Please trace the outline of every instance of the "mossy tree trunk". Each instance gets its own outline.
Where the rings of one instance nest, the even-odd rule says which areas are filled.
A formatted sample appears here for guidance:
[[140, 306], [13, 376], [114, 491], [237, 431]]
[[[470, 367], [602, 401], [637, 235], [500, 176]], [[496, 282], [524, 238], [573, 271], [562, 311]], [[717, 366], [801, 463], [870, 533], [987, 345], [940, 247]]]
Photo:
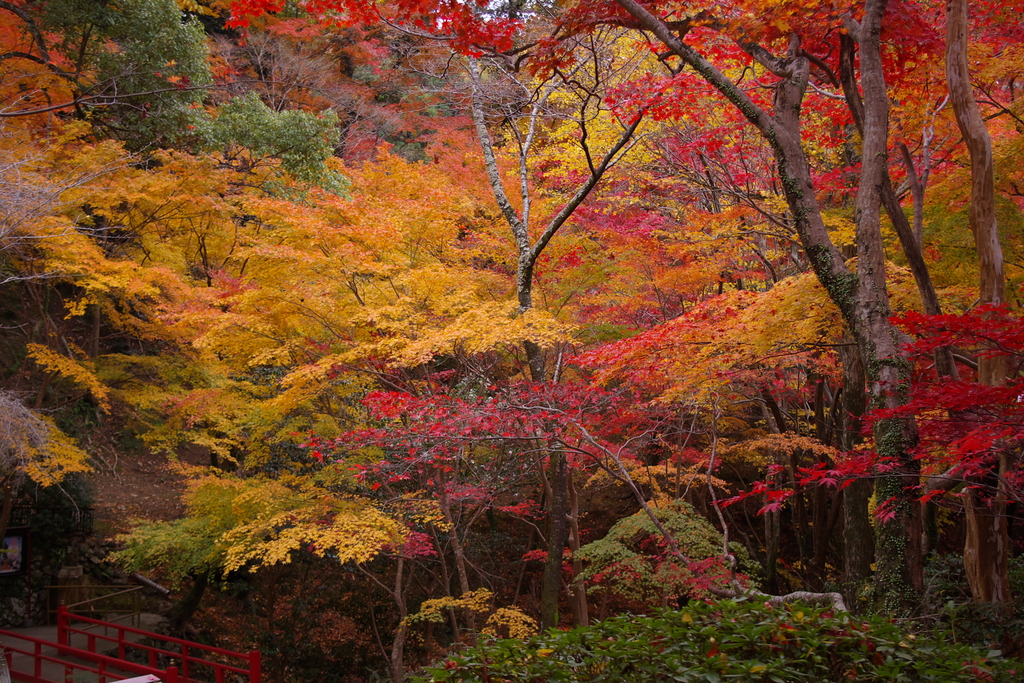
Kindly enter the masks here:
[[[873, 487], [869, 480], [859, 480], [850, 484], [843, 492], [843, 582], [853, 587], [871, 576], [871, 566], [874, 561], [874, 532], [869, 515], [869, 502]], [[843, 371], [843, 384], [841, 402], [842, 427], [839, 431], [841, 437], [839, 445], [842, 450], [851, 451], [861, 440], [861, 418], [866, 407], [865, 374], [858, 347], [854, 346], [839, 346], [839, 354]]]

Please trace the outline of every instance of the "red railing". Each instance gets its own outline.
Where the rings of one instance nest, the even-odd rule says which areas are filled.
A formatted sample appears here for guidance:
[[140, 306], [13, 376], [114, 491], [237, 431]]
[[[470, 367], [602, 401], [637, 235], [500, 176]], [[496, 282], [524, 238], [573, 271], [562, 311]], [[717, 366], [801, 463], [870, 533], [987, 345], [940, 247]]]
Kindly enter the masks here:
[[[69, 682], [75, 680], [77, 672], [86, 672], [96, 679], [97, 683], [111, 683], [130, 677], [153, 676], [165, 683], [182, 683], [176, 666], [163, 669], [142, 665], [92, 652], [87, 652], [48, 641], [10, 632], [0, 631], [0, 636], [9, 636], [4, 647], [11, 680], [27, 683], [60, 683], [44, 676], [44, 663], [56, 664], [63, 672], [62, 681]], [[14, 668], [14, 655], [23, 655], [31, 659], [29, 670]], [[10, 646], [10, 638], [32, 644], [31, 650]], [[44, 648], [55, 651], [54, 655], [44, 654]], [[84, 661], [73, 661], [65, 658]]]
[[[261, 683], [261, 660], [259, 651], [252, 651], [246, 654], [200, 644], [194, 642], [161, 635], [135, 628], [72, 614], [63, 605], [57, 610], [58, 645], [70, 649], [74, 636], [85, 636], [86, 647], [78, 651], [88, 653], [90, 657], [102, 657], [97, 651], [97, 642], [103, 650], [117, 648], [117, 658], [109, 658], [121, 662], [129, 648], [145, 652], [150, 668], [157, 669], [160, 656], [167, 657], [169, 661], [181, 661], [176, 673], [178, 683], [210, 680], [204, 673], [212, 672], [212, 683], [230, 683], [234, 678], [226, 675], [235, 674], [250, 683]], [[154, 641], [160, 642], [162, 646], [131, 642], [126, 634], [132, 634]], [[75, 626], [73, 622], [95, 627], [100, 625], [104, 630], [103, 634]], [[106, 635], [110, 630], [116, 631], [116, 636]], [[210, 655], [218, 659], [207, 659]]]

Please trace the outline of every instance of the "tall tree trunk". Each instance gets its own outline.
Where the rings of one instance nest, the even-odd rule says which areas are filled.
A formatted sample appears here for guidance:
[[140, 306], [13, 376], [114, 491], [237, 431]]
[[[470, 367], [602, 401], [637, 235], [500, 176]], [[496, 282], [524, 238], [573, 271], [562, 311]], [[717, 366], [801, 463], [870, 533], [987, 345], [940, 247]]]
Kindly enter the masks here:
[[764, 514], [765, 540], [765, 588], [769, 593], [776, 594], [781, 591], [778, 578], [778, 562], [781, 534], [781, 510], [775, 509]]
[[[871, 576], [871, 565], [874, 560], [874, 533], [871, 523], [868, 506], [873, 486], [869, 480], [856, 480], [844, 490], [843, 511], [843, 546], [844, 552], [843, 583], [855, 584], [863, 581]], [[841, 413], [843, 422], [840, 432], [840, 449], [849, 452], [861, 441], [861, 418], [866, 408], [865, 373], [858, 347], [845, 345], [838, 348], [843, 372], [842, 405]]]
[[570, 588], [570, 598], [575, 606], [574, 613], [576, 625], [589, 626], [589, 613], [585, 583], [582, 577], [583, 567], [582, 562], [579, 558], [579, 551], [581, 546], [579, 517], [580, 513], [579, 498], [571, 469], [567, 471], [567, 484], [569, 496], [570, 512], [568, 516], [569, 528], [569, 546], [573, 554], [573, 578]]
[[[461, 539], [458, 534], [458, 527], [452, 515], [447, 497], [443, 497], [438, 501], [441, 511], [450, 527], [449, 542], [452, 547], [459, 587], [462, 597], [467, 596], [471, 591], [464, 547]], [[472, 609], [463, 610], [467, 628], [466, 639], [470, 645], [476, 645], [476, 616]], [[458, 633], [455, 638], [459, 638]]]
[[[792, 35], [785, 58], [775, 56], [761, 46], [740, 40], [740, 46], [778, 78], [772, 115], [762, 109], [700, 53], [684, 41], [685, 32], [677, 33], [635, 0], [616, 0], [637, 22], [732, 102], [772, 147], [781, 183], [800, 241], [816, 275], [852, 330], [866, 367], [872, 404], [877, 407], [898, 407], [904, 403], [911, 369], [902, 349], [902, 337], [890, 322], [879, 217], [886, 149], [887, 98], [878, 42], [885, 9], [885, 0], [867, 0], [862, 27], [851, 21], [847, 29], [856, 33], [861, 44], [862, 85], [865, 101], [864, 162], [857, 207], [858, 273], [852, 274], [825, 228], [801, 134], [800, 111], [810, 72], [810, 60], [800, 49], [799, 36]], [[879, 482], [879, 493], [891, 501], [894, 516], [878, 521], [878, 584], [885, 607], [897, 612], [908, 612], [917, 604], [917, 592], [922, 586], [919, 517], [911, 490], [917, 485], [919, 467], [909, 453], [916, 437], [912, 419], [892, 419], [877, 422], [874, 435], [881, 454], [895, 462], [896, 470]]]
[[[471, 591], [463, 546], [458, 536], [457, 528], [453, 525], [450, 534], [450, 540], [452, 545], [459, 584], [462, 596], [467, 596]], [[465, 619], [467, 627], [466, 641], [471, 645], [476, 645], [476, 616], [472, 609], [466, 608], [465, 613]]]
[[[980, 303], [997, 305], [1005, 302], [1003, 259], [995, 213], [994, 186], [994, 168], [991, 141], [973, 93], [968, 62], [968, 0], [948, 0], [946, 8], [946, 68], [950, 99], [958, 125], [968, 149], [971, 162], [971, 199], [969, 220], [979, 260]], [[1008, 576], [1008, 565], [1010, 546], [1006, 513], [1006, 492], [1003, 483], [1009, 463], [1008, 455], [1000, 452], [995, 470], [999, 482], [995, 494], [989, 498], [976, 488], [968, 487], [964, 500], [967, 521], [963, 564], [975, 600], [997, 603], [1009, 603], [1011, 599]], [[983, 386], [998, 386], [1005, 383], [1006, 365], [1004, 357], [983, 357], [979, 358], [978, 379]]]
[[408, 615], [408, 608], [406, 598], [407, 585], [404, 579], [405, 559], [399, 556], [396, 566], [396, 572], [392, 597], [398, 610], [399, 623], [392, 645], [390, 656], [390, 665], [393, 683], [402, 683], [404, 676], [404, 645], [408, 630], [408, 626], [405, 620]]
[[[451, 576], [445, 556], [446, 554], [440, 541], [436, 527], [431, 524], [430, 528], [435, 544], [438, 549], [443, 549], [438, 554], [438, 560], [440, 565], [442, 586], [446, 597], [452, 597], [451, 586]], [[456, 643], [461, 643], [461, 633], [455, 609], [451, 608], [447, 610], [448, 615], [453, 637]]]
[[[863, 155], [856, 209], [858, 258], [858, 323], [853, 327], [861, 346], [882, 345], [866, 368], [872, 391], [872, 407], [893, 408], [904, 403], [909, 385], [909, 362], [902, 352], [902, 337], [889, 322], [890, 308], [886, 290], [884, 245], [881, 237], [880, 212], [887, 173], [888, 99], [881, 60], [880, 37], [886, 0], [868, 0], [865, 5], [865, 15], [856, 32], [860, 46], [860, 82], [864, 97]], [[917, 440], [914, 425], [908, 420], [879, 420], [875, 429], [876, 450], [881, 457], [894, 459], [896, 470], [877, 479], [875, 491], [878, 501], [889, 506], [890, 514], [877, 520], [876, 570], [885, 608], [896, 613], [906, 613], [915, 608], [917, 595], [922, 588], [920, 545], [920, 507], [912, 493], [919, 482], [919, 465], [907, 453]]]
[[562, 580], [561, 576], [564, 548], [567, 536], [567, 514], [568, 510], [567, 491], [567, 464], [565, 454], [561, 451], [555, 450], [550, 452], [550, 476], [552, 494], [549, 518], [548, 549], [542, 580], [540, 602], [541, 617], [540, 624], [541, 629], [557, 627], [559, 620], [558, 604]]
[[186, 624], [198, 608], [208, 586], [210, 570], [205, 570], [194, 576], [192, 585], [186, 594], [174, 603], [168, 616], [170, 633], [184, 633]]
[[[506, 191], [485, 117], [483, 80], [479, 60], [471, 58], [468, 66], [471, 90], [471, 112], [488, 179], [497, 204], [510, 229], [515, 242], [517, 257], [516, 292], [519, 314], [525, 314], [533, 308], [532, 293], [537, 261], [551, 240], [597, 185], [607, 171], [625, 152], [643, 118], [644, 111], [623, 127], [615, 141], [601, 157], [597, 157], [589, 165], [589, 172], [569, 199], [535, 235], [531, 235], [530, 214], [531, 198], [528, 163], [535, 132], [546, 102], [555, 89], [552, 85], [546, 85], [536, 92], [530, 110], [524, 116], [527, 122], [527, 132], [519, 146], [519, 180], [521, 211], [515, 209]], [[568, 512], [564, 453], [552, 452], [549, 456], [553, 465], [551, 509], [551, 532], [548, 536], [548, 560], [545, 567], [541, 593], [541, 627], [554, 626], [558, 621], [558, 598], [561, 582], [561, 560], [566, 539], [567, 526], [565, 516]], [[549, 381], [543, 349], [533, 340], [524, 340], [523, 345], [531, 378], [535, 382]]]
[[[915, 225], [911, 226], [904, 213], [894, 190], [888, 170], [888, 163], [881, 164], [881, 201], [899, 238], [902, 249], [920, 294], [925, 312], [930, 315], [941, 315], [942, 311], [937, 294], [924, 258], [919, 227], [921, 209], [917, 207], [919, 196], [923, 207], [923, 184], [917, 177], [910, 159], [908, 172], [915, 180]], [[848, 33], [840, 35], [840, 79], [846, 101], [856, 126], [863, 139], [865, 134], [866, 120], [865, 105], [859, 89], [855, 71], [856, 53], [856, 43], [853, 37]], [[956, 371], [951, 348], [939, 346], [934, 353], [937, 375], [944, 377], [956, 377]]]
[[[781, 509], [773, 509], [763, 514], [764, 524], [765, 551], [763, 563], [765, 571], [765, 588], [769, 593], [776, 594], [780, 592], [778, 577], [778, 562], [781, 534]], [[786, 424], [780, 408], [771, 393], [762, 387], [761, 393], [763, 400], [760, 405], [765, 422], [773, 433], [780, 434], [786, 432]], [[770, 485], [776, 489], [782, 489], [782, 471], [769, 476], [771, 480]], [[774, 452], [773, 457], [775, 465], [782, 465], [782, 455]]]
[[[814, 491], [815, 511], [813, 535], [814, 541], [814, 553], [810, 564], [811, 574], [816, 582], [813, 590], [823, 590], [827, 577], [827, 564], [829, 553], [833, 546], [832, 541], [836, 527], [844, 507], [845, 492], [831, 490], [819, 485]], [[829, 461], [830, 466], [835, 464]]]

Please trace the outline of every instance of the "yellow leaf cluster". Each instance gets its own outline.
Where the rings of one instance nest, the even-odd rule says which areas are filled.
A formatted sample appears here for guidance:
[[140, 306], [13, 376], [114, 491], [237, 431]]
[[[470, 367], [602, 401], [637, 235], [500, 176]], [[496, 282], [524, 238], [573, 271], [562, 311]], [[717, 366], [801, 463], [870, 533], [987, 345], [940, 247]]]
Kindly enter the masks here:
[[838, 449], [821, 443], [817, 438], [798, 435], [791, 433], [782, 434], [767, 434], [734, 444], [726, 444], [722, 446], [722, 456], [730, 456], [739, 457], [746, 461], [762, 466], [777, 461], [780, 456], [792, 457], [795, 453], [803, 453], [815, 456], [819, 459], [830, 458], [835, 458], [839, 453]]
[[108, 391], [105, 385], [100, 382], [94, 371], [86, 368], [83, 364], [57, 353], [48, 347], [38, 344], [31, 343], [26, 346], [28, 356], [34, 360], [41, 368], [86, 390], [105, 411], [109, 408]]
[[87, 454], [81, 449], [48, 418], [26, 408], [10, 393], [0, 391], [0, 477], [9, 483], [24, 474], [44, 487], [59, 483], [67, 474], [91, 471]]
[[264, 515], [250, 523], [237, 527], [224, 536], [224, 540], [228, 545], [224, 568], [226, 572], [248, 565], [253, 572], [263, 566], [289, 562], [294, 551], [306, 549], [321, 557], [328, 555], [337, 558], [339, 562], [365, 562], [373, 558], [386, 547], [401, 542], [402, 526], [394, 520], [366, 505], [336, 503], [327, 513], [327, 518], [322, 517], [325, 511], [314, 508], [295, 509]]
[[[632, 458], [623, 458], [621, 462], [629, 477], [641, 486], [650, 491], [647, 502], [654, 507], [669, 507], [677, 498], [676, 491], [678, 487], [683, 490], [696, 486], [707, 486], [708, 476], [706, 464], [680, 464], [667, 457], [659, 466], [652, 466]], [[611, 474], [607, 469], [598, 469], [586, 480], [585, 487], [593, 489], [598, 487], [617, 486], [624, 486], [625, 483], [620, 476]], [[711, 485], [720, 490], [727, 490], [729, 483], [713, 475], [710, 477]]]
[[182, 11], [211, 16], [216, 16], [217, 12], [206, 5], [211, 4], [208, 0], [201, 2], [198, 0], [177, 0], [178, 6]]
[[[658, 392], [663, 401], [703, 403], [732, 385], [741, 387], [758, 368], [791, 368], [803, 373], [811, 369], [826, 377], [836, 372], [833, 351], [834, 345], [843, 342], [845, 325], [839, 312], [813, 274], [807, 273], [785, 279], [766, 292], [727, 291], [678, 318], [602, 352], [602, 356], [615, 358], [615, 364], [598, 370], [598, 378], [604, 381], [630, 374]], [[917, 308], [920, 300], [907, 270], [889, 263], [890, 284], [894, 310]]]
[[538, 623], [519, 609], [515, 607], [503, 607], [497, 609], [491, 614], [482, 630], [483, 633], [496, 638], [500, 637], [518, 639], [526, 639], [536, 635], [539, 629]]
[[73, 439], [62, 432], [49, 418], [41, 417], [47, 425], [49, 433], [48, 439], [42, 448], [33, 448], [24, 462], [23, 470], [29, 478], [43, 486], [58, 484], [67, 474], [91, 472], [92, 468], [88, 463], [88, 454], [75, 444]]
[[189, 518], [215, 521], [214, 528], [221, 530], [210, 542], [216, 546], [221, 570], [226, 573], [246, 566], [251, 572], [265, 566], [289, 563], [296, 551], [304, 550], [322, 557], [329, 556], [340, 562], [366, 562], [386, 548], [400, 546], [404, 537], [404, 525], [393, 517], [382, 512], [366, 500], [356, 496], [332, 493], [304, 478], [265, 479], [253, 478], [244, 480], [206, 475], [194, 482], [188, 498]]
[[459, 597], [448, 596], [424, 601], [420, 607], [420, 611], [415, 614], [407, 616], [404, 621], [410, 624], [425, 621], [442, 622], [444, 618], [444, 612], [451, 609], [468, 610], [474, 612], [481, 613], [489, 611], [493, 595], [489, 589], [480, 588], [474, 591], [466, 593]]

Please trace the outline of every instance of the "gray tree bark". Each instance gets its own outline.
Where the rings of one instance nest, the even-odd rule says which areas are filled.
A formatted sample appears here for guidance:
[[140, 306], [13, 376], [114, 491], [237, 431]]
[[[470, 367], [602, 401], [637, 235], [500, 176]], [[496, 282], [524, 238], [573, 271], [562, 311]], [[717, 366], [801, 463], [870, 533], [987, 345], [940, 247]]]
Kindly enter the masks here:
[[[521, 143], [519, 153], [520, 196], [522, 211], [517, 211], [509, 199], [500, 171], [484, 112], [482, 75], [478, 61], [472, 59], [469, 64], [471, 87], [471, 112], [489, 180], [496, 202], [511, 230], [517, 249], [516, 289], [519, 313], [523, 314], [533, 308], [534, 273], [538, 258], [556, 234], [597, 185], [607, 171], [627, 149], [642, 120], [642, 114], [624, 126], [615, 142], [601, 157], [590, 163], [589, 173], [566, 204], [553, 216], [534, 239], [531, 235], [530, 218], [531, 196], [527, 163], [542, 107], [553, 90], [547, 89], [539, 94], [527, 115], [527, 131]], [[541, 629], [556, 626], [558, 622], [558, 600], [562, 583], [561, 572], [563, 553], [568, 535], [566, 515], [568, 514], [566, 464], [564, 452], [556, 450], [549, 454], [551, 466], [550, 528], [547, 536], [548, 553], [541, 585]], [[530, 339], [523, 342], [532, 381], [544, 382], [549, 380], [543, 349]], [[588, 148], [587, 159], [592, 159]]]

